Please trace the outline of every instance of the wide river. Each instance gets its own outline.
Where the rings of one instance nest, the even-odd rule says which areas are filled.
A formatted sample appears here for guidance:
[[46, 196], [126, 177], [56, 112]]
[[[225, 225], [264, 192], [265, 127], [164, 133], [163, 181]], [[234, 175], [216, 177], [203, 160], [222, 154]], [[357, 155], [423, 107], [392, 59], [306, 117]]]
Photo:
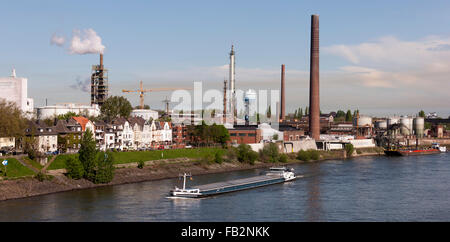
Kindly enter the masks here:
[[[412, 157], [363, 157], [345, 160], [332, 160], [313, 163], [292, 165], [296, 173], [304, 173], [307, 177], [290, 182], [200, 199], [173, 199], [167, 198], [168, 191], [176, 185], [181, 186], [179, 179], [169, 179], [75, 191], [0, 202], [0, 221], [450, 221], [450, 153]], [[258, 175], [262, 169], [196, 176], [189, 184], [194, 185]]]

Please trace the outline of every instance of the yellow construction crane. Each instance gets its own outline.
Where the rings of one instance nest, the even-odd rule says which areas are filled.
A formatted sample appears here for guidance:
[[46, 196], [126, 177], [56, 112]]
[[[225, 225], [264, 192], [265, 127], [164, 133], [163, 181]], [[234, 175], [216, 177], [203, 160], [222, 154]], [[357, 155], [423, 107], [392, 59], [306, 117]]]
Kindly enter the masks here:
[[129, 93], [136, 92], [140, 94], [140, 105], [141, 109], [144, 109], [144, 94], [147, 92], [165, 91], [180, 90], [191, 90], [191, 88], [162, 88], [144, 89], [143, 87], [143, 83], [144, 82], [140, 81], [140, 89], [136, 90], [127, 90], [123, 89], [122, 92], [127, 93]]

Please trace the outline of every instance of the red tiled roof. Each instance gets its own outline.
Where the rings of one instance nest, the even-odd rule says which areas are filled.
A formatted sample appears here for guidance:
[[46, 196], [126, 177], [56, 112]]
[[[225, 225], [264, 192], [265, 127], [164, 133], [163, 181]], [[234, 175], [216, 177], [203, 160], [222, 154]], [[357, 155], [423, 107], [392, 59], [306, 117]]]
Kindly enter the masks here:
[[84, 117], [80, 116], [81, 117], [73, 117], [74, 120], [78, 122], [81, 126], [82, 127], [82, 131], [84, 132], [86, 128], [86, 125], [89, 121], [90, 120]]

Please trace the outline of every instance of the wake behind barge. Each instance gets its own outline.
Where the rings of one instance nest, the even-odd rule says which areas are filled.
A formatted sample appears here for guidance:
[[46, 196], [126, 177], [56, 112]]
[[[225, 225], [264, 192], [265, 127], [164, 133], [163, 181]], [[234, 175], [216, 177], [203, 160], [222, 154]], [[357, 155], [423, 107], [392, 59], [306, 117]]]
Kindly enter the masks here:
[[202, 185], [192, 188], [186, 188], [186, 177], [189, 177], [191, 175], [185, 173], [183, 176], [183, 188], [174, 187], [176, 188], [170, 192], [171, 196], [175, 197], [196, 198], [209, 196], [221, 194], [231, 192], [254, 188], [273, 184], [282, 183], [288, 181], [294, 180], [296, 177], [292, 169], [288, 169], [284, 167], [278, 167], [276, 168], [270, 168], [270, 171], [266, 173], [268, 174], [248, 178], [233, 180], [224, 182], [220, 182]]

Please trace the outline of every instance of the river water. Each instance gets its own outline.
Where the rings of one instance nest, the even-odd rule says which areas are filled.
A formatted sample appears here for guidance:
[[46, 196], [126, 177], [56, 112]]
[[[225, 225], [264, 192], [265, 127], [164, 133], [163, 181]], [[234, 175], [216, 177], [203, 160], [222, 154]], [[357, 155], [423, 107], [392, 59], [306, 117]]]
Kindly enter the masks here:
[[[297, 173], [304, 173], [307, 177], [290, 182], [200, 199], [167, 199], [168, 192], [176, 185], [181, 186], [179, 179], [169, 179], [67, 192], [0, 202], [0, 221], [244, 221], [248, 222], [255, 221], [450, 221], [450, 154], [441, 154], [411, 157], [362, 157], [345, 160], [332, 160], [306, 164], [291, 165]], [[194, 185], [258, 175], [263, 169], [196, 176], [188, 184]]]

